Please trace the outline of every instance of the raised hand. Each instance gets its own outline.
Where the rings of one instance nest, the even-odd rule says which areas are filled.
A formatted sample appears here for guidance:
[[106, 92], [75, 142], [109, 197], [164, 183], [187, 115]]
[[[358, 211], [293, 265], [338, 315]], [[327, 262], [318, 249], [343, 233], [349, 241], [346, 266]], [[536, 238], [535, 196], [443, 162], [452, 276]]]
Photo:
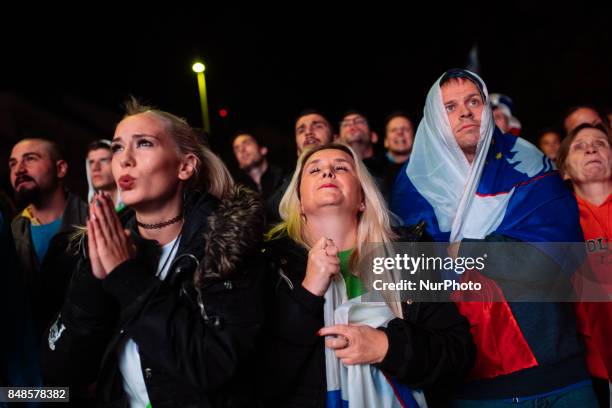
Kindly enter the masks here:
[[102, 265], [97, 251], [97, 245], [95, 240], [95, 236], [93, 223], [91, 219], [93, 212], [92, 208], [92, 204], [90, 204], [90, 210], [89, 208], [90, 217], [87, 221], [88, 252], [89, 258], [91, 265], [91, 269], [94, 276], [99, 279], [104, 279], [107, 275], [106, 271]]
[[340, 270], [340, 261], [338, 257], [338, 249], [332, 240], [322, 237], [315, 244], [309, 252], [305, 278], [301, 285], [310, 292], [318, 296], [323, 296], [330, 284], [333, 277], [339, 274]]
[[111, 198], [106, 194], [96, 194], [90, 207], [90, 219], [88, 222], [88, 226], [90, 253], [90, 257], [92, 264], [92, 271], [95, 276], [102, 279], [123, 262], [133, 257], [135, 253], [135, 248], [129, 236], [129, 231], [123, 229], [116, 213]]

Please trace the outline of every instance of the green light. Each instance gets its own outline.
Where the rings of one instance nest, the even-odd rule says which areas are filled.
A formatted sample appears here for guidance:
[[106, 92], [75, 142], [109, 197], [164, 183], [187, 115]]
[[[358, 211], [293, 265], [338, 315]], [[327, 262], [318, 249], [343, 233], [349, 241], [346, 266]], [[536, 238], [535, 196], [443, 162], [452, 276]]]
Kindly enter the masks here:
[[196, 62], [192, 67], [193, 71], [197, 73], [200, 73], [205, 71], [205, 67], [204, 64], [200, 63], [201, 62]]

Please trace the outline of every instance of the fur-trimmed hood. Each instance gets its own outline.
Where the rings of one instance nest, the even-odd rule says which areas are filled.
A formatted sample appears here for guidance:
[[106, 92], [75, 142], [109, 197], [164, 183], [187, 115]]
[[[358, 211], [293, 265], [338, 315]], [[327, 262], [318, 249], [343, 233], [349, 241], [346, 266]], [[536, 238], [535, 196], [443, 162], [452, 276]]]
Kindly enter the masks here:
[[224, 199], [220, 201], [217, 207], [211, 215], [207, 217], [207, 227], [204, 236], [204, 251], [200, 266], [194, 276], [194, 283], [196, 287], [200, 287], [209, 279], [225, 279], [235, 276], [242, 264], [248, 262], [250, 257], [259, 253], [264, 227], [264, 206], [260, 197], [253, 191], [242, 186], [235, 186], [230, 193]]
[[[227, 196], [220, 200], [207, 193], [192, 192], [185, 199], [185, 221], [181, 234], [181, 242], [175, 262], [182, 256], [197, 265], [193, 278], [194, 287], [201, 288], [209, 282], [237, 278], [251, 268], [241, 266], [248, 263], [250, 258], [258, 255], [263, 237], [264, 221], [264, 205], [259, 196], [251, 190], [236, 184]], [[161, 249], [154, 242], [144, 239], [139, 235], [134, 211], [130, 208], [124, 208], [119, 214], [122, 224], [132, 231], [132, 237], [138, 249], [136, 257], [155, 270]], [[80, 252], [87, 261], [86, 229], [82, 228], [71, 239], [70, 251], [75, 254]]]

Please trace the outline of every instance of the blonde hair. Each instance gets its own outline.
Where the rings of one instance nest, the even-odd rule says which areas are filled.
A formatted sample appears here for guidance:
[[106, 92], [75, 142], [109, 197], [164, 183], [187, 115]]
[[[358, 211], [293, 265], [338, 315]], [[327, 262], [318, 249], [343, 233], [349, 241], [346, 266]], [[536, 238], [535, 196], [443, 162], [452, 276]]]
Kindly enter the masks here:
[[[332, 143], [305, 150], [299, 158], [290, 183], [279, 205], [279, 212], [283, 222], [275, 226], [266, 235], [266, 239], [271, 240], [286, 235], [297, 243], [310, 250], [310, 245], [305, 238], [305, 220], [301, 213], [299, 191], [303, 169], [309, 158], [316, 153], [323, 150], [333, 149], [342, 151], [351, 156], [355, 164], [356, 173], [363, 193], [365, 208], [359, 215], [356, 242], [349, 261], [349, 268], [353, 274], [360, 277], [367, 285], [372, 278], [369, 274], [362, 276], [357, 266], [367, 258], [366, 249], [367, 245], [373, 243], [390, 244], [398, 237], [391, 229], [387, 206], [380, 192], [368, 170], [351, 147], [343, 143]], [[389, 305], [396, 315], [401, 316], [401, 309], [398, 305], [398, 299], [387, 299]]]
[[135, 97], [130, 97], [125, 103], [125, 114], [123, 119], [139, 114], [145, 113], [153, 115], [164, 123], [166, 128], [167, 134], [173, 138], [177, 145], [179, 155], [193, 154], [197, 160], [195, 177], [187, 185], [188, 188], [204, 187], [208, 193], [220, 199], [228, 195], [235, 184], [228, 170], [220, 158], [216, 155], [207, 147], [198, 142], [197, 136], [193, 128], [188, 124], [186, 120], [168, 112], [156, 109], [156, 108], [142, 104]]

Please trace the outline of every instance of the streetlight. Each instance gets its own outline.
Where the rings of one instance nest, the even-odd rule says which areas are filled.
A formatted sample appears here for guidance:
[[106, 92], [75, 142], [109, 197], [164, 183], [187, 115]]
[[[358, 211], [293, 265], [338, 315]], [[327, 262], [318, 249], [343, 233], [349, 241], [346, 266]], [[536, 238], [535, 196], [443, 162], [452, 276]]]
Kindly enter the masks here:
[[198, 86], [201, 105], [202, 114], [203, 122], [203, 126], [205, 131], [210, 134], [210, 122], [208, 110], [207, 94], [206, 89], [206, 84], [204, 74], [205, 68], [204, 64], [200, 62], [195, 62], [192, 67], [193, 70], [197, 75]]

